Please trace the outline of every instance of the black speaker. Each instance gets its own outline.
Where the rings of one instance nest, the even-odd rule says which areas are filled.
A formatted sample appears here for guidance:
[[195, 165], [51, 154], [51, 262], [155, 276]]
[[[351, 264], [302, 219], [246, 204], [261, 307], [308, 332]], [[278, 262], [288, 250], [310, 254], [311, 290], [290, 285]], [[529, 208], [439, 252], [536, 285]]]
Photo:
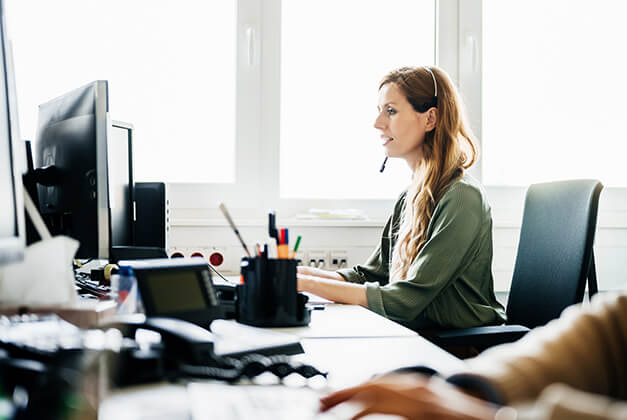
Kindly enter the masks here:
[[135, 211], [135, 228], [134, 237], [136, 246], [167, 248], [167, 235], [169, 228], [169, 205], [166, 192], [166, 187], [165, 183], [153, 182], [137, 182], [134, 187]]

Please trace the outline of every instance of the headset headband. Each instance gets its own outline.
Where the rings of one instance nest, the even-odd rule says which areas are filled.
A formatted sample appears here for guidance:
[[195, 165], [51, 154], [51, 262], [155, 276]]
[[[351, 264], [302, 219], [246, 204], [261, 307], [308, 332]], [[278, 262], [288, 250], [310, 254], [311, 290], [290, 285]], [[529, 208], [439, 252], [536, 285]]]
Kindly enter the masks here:
[[423, 67], [430, 73], [430, 74], [433, 80], [434, 86], [434, 97], [437, 98], [437, 82], [434, 74], [430, 68], [426, 66]]
[[432, 70], [427, 66], [423, 66], [424, 69], [429, 72], [433, 80], [434, 86], [434, 93], [433, 97], [432, 97], [427, 100], [423, 102], [419, 102], [415, 100], [408, 99], [413, 108], [417, 112], [424, 113], [429, 109], [433, 107], [437, 107], [438, 100], [437, 91], [437, 82], [434, 74]]

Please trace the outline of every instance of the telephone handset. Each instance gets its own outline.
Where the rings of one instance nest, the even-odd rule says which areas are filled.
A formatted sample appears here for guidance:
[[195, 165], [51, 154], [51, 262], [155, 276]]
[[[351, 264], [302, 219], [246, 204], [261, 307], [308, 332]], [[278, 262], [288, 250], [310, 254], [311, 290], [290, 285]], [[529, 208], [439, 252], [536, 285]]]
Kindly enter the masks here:
[[193, 364], [206, 364], [212, 362], [214, 358], [213, 350], [215, 338], [211, 332], [195, 324], [175, 318], [157, 317], [147, 317], [142, 314], [118, 315], [110, 322], [104, 325], [103, 328], [115, 328], [121, 331], [124, 337], [135, 338], [137, 330], [142, 329], [156, 332], [161, 335], [161, 344], [167, 356], [171, 355], [181, 362]]

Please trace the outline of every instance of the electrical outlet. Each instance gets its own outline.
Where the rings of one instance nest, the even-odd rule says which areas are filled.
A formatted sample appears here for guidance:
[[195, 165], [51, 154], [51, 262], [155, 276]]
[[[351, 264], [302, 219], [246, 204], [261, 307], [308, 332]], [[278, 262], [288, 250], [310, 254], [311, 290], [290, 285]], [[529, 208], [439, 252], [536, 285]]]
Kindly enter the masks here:
[[328, 268], [332, 270], [336, 270], [342, 268], [346, 268], [348, 265], [348, 252], [345, 250], [331, 250], [329, 253], [328, 265], [327, 263]]
[[328, 262], [328, 255], [327, 251], [323, 250], [308, 250], [306, 254], [306, 260], [304, 260], [304, 265], [306, 265], [322, 269], [326, 269]]
[[176, 258], [183, 258], [187, 257], [186, 253], [188, 251], [180, 248], [172, 248], [167, 251], [167, 254], [171, 259]]
[[172, 258], [202, 258], [210, 263], [213, 267], [221, 267], [225, 263], [226, 257], [226, 253], [225, 248], [217, 247], [203, 247], [197, 246], [199, 247], [174, 248], [169, 250], [168, 255]]
[[299, 260], [300, 260], [299, 265], [308, 265], [308, 262], [306, 252], [302, 251], [304, 250], [299, 250], [294, 257], [294, 259]]

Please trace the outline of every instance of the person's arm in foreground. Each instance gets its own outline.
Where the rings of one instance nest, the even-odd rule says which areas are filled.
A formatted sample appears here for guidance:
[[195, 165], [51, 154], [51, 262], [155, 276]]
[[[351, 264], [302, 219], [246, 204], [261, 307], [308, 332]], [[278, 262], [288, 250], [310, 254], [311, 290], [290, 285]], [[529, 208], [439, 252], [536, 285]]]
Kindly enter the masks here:
[[335, 392], [321, 399], [321, 411], [327, 411], [336, 405], [349, 400], [359, 402], [363, 409], [352, 418], [357, 419], [371, 414], [378, 413], [397, 415], [410, 419], [447, 419], [470, 420], [494, 419], [499, 408], [464, 393], [439, 378], [430, 378], [417, 375], [406, 375], [389, 375], [373, 380], [361, 385]]
[[[598, 296], [587, 308], [576, 307], [568, 309], [561, 318], [531, 333], [517, 343], [497, 347], [469, 361], [470, 375], [455, 375], [448, 380], [462, 385], [459, 379], [465, 376], [475, 380], [475, 384], [498, 390], [501, 395], [501, 403], [515, 404], [519, 410], [517, 414], [510, 407], [503, 408], [503, 418], [529, 419], [627, 419], [627, 403], [623, 401], [627, 396], [627, 347], [627, 295], [615, 296]], [[468, 396], [450, 384], [408, 376], [401, 377], [395, 376], [372, 381], [360, 386], [336, 392], [320, 400], [322, 409], [326, 410], [344, 401], [357, 400], [365, 402], [367, 411], [401, 415], [409, 419], [417, 418], [428, 410], [433, 418], [471, 419], [475, 412], [468, 407], [478, 404], [489, 410], [495, 407]], [[480, 389], [465, 386], [467, 391], [481, 395]]]

